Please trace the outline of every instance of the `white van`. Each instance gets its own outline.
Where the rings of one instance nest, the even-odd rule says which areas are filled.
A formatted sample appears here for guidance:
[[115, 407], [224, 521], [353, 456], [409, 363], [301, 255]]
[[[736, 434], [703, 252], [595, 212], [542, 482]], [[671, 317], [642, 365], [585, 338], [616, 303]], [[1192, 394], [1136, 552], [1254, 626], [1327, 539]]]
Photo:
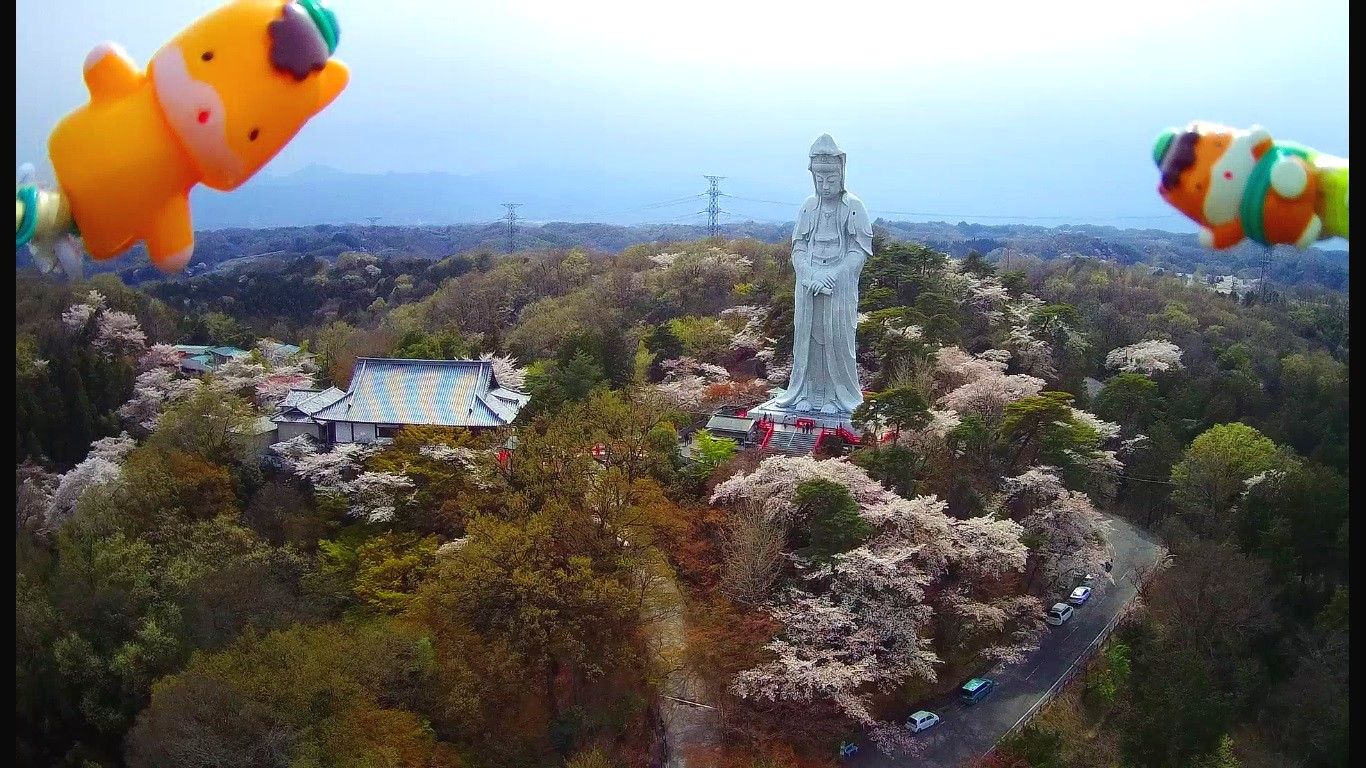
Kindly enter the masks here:
[[1074, 610], [1071, 606], [1065, 603], [1056, 603], [1048, 612], [1046, 618], [1046, 622], [1051, 625], [1058, 626], [1062, 625], [1072, 617]]

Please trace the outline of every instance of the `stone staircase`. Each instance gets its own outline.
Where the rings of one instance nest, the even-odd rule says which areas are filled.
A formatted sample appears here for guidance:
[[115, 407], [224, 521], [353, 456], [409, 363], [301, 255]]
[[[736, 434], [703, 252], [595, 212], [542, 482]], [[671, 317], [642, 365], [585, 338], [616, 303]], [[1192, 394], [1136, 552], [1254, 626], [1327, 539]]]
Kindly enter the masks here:
[[769, 451], [794, 456], [811, 455], [819, 436], [819, 431], [807, 433], [797, 429], [787, 429], [779, 427], [773, 434], [766, 447]]

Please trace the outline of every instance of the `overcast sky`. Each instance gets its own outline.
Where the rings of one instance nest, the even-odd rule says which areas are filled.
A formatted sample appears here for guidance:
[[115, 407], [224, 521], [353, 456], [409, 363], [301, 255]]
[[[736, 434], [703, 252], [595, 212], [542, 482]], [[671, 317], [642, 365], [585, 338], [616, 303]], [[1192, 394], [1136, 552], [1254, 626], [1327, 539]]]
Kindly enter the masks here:
[[[987, 223], [1051, 216], [1035, 223], [1090, 222], [1189, 230], [1158, 198], [1150, 147], [1158, 131], [1199, 118], [1241, 126], [1259, 123], [1276, 135], [1344, 156], [1348, 153], [1348, 0], [1150, 0], [1138, 2], [816, 2], [585, 0], [331, 0], [342, 30], [337, 56], [352, 68], [351, 84], [263, 172], [282, 175], [314, 163], [355, 172], [418, 171], [570, 174], [586, 168], [633, 174], [697, 174], [701, 192], [700, 174], [726, 175], [725, 188], [737, 193], [800, 201], [810, 190], [806, 152], [818, 134], [829, 131], [849, 155], [848, 186], [875, 210], [937, 213]], [[60, 117], [86, 99], [80, 68], [87, 50], [104, 39], [120, 42], [141, 65], [191, 19], [219, 4], [207, 0], [18, 0], [16, 163], [34, 162], [46, 177], [45, 137]], [[775, 219], [795, 213], [775, 206]]]

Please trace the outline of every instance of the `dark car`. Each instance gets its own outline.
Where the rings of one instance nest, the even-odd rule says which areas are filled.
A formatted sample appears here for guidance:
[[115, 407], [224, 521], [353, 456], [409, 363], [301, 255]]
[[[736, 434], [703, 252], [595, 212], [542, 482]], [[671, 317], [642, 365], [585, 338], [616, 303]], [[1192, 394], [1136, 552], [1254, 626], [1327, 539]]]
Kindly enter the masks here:
[[993, 680], [982, 678], [972, 678], [960, 687], [960, 699], [964, 704], [971, 705], [980, 701], [989, 695], [996, 685]]

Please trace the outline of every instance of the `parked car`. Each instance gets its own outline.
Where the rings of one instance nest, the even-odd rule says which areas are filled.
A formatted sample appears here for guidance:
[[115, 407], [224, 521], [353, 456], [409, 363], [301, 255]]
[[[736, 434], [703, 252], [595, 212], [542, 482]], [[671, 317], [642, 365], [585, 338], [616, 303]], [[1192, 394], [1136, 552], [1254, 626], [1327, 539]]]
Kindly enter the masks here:
[[1068, 599], [1071, 604], [1077, 606], [1084, 605], [1089, 599], [1092, 593], [1092, 588], [1087, 586], [1078, 586], [1073, 590]]
[[927, 711], [921, 710], [910, 715], [906, 722], [906, 727], [913, 733], [917, 733], [928, 729], [939, 723], [940, 719], [937, 714]]
[[1050, 608], [1046, 617], [1046, 622], [1051, 625], [1058, 626], [1062, 625], [1070, 619], [1074, 612], [1073, 608], [1069, 605], [1065, 603], [1057, 603]]
[[960, 699], [964, 704], [971, 705], [976, 703], [987, 697], [996, 686], [993, 680], [982, 678], [972, 678], [960, 687]]

